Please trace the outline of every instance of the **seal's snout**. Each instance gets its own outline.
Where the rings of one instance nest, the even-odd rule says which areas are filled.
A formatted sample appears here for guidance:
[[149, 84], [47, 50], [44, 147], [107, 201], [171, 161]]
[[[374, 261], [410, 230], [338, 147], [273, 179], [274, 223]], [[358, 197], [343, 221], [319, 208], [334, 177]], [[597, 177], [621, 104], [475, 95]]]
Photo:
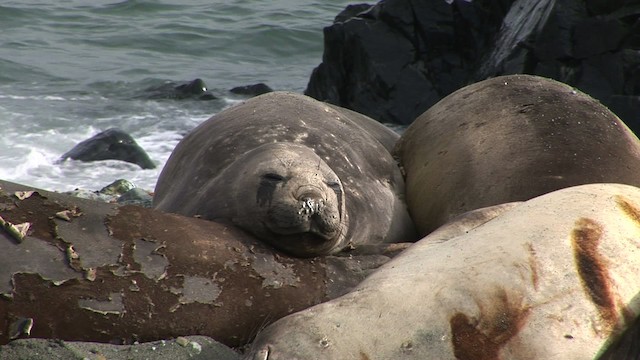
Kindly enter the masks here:
[[303, 215], [310, 216], [321, 213], [322, 210], [325, 204], [325, 200], [321, 190], [314, 187], [306, 186], [298, 189], [296, 197], [298, 201], [299, 207], [299, 214]]
[[321, 213], [324, 206], [324, 199], [320, 198], [305, 197], [299, 200], [300, 206], [299, 214], [303, 215], [310, 216], [316, 215]]
[[332, 198], [333, 191], [320, 185], [306, 183], [294, 188], [284, 200], [272, 204], [267, 210], [269, 221], [264, 224], [270, 231], [278, 236], [286, 235], [296, 237], [296, 241], [302, 240], [315, 246], [322, 244], [330, 244], [340, 233], [342, 219], [340, 215], [339, 202]]
[[301, 186], [296, 192], [295, 196], [297, 200], [309, 199], [313, 200], [315, 199], [319, 199], [317, 200], [323, 199], [323, 191], [320, 189], [314, 186]]

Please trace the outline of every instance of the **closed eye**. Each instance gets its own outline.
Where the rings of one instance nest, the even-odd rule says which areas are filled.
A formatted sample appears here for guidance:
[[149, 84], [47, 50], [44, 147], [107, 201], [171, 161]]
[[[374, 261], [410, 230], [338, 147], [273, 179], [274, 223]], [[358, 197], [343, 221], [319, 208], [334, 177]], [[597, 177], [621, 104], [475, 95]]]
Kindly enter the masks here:
[[262, 179], [265, 180], [275, 182], [280, 182], [285, 180], [286, 179], [282, 176], [278, 174], [274, 173], [267, 173], [262, 175]]
[[327, 182], [327, 186], [329, 186], [333, 191], [337, 193], [341, 193], [342, 191], [342, 189], [340, 183], [336, 181], [329, 181], [331, 182]]

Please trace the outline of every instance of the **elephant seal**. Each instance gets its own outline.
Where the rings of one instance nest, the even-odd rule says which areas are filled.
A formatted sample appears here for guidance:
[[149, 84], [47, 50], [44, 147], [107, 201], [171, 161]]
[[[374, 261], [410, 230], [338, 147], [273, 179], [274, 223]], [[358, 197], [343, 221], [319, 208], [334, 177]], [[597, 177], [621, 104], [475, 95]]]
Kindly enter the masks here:
[[90, 138], [79, 143], [70, 150], [62, 155], [58, 161], [61, 162], [71, 159], [87, 162], [112, 159], [119, 160], [135, 164], [139, 166], [143, 169], [153, 169], [157, 166], [149, 157], [148, 155], [129, 134], [117, 128], [110, 128], [101, 132]]
[[397, 145], [395, 153], [405, 173], [407, 205], [420, 234], [426, 235], [455, 216], [474, 209], [510, 202], [526, 200], [555, 190], [580, 184], [610, 182], [640, 186], [640, 141], [620, 119], [599, 102], [575, 89], [554, 80], [528, 75], [510, 75], [485, 80], [460, 89], [441, 100], [416, 119], [406, 130]]
[[[636, 326], [633, 322], [640, 312], [640, 188], [620, 184], [589, 184], [559, 190], [510, 207], [494, 217], [496, 209], [487, 209], [492, 219], [444, 242], [434, 244], [428, 235], [376, 270], [353, 290], [345, 295], [280, 319], [258, 334], [247, 356], [250, 360], [339, 359], [502, 359], [592, 359], [628, 328]], [[632, 359], [640, 356], [639, 348], [635, 347]]]
[[404, 185], [401, 172], [388, 148], [400, 136], [375, 121], [341, 108], [323, 103], [306, 96], [289, 92], [271, 92], [253, 98], [221, 112], [199, 125], [176, 146], [160, 175], [155, 190], [154, 207], [159, 210], [220, 221], [229, 221], [272, 245], [293, 255], [307, 257], [335, 253], [349, 246], [415, 240], [415, 231], [403, 199]]

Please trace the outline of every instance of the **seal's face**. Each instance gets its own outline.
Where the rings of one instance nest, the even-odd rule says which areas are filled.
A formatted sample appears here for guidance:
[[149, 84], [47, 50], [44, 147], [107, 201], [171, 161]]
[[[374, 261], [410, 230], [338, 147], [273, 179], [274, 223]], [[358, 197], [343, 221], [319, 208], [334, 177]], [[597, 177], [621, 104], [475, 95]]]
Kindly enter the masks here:
[[341, 181], [332, 169], [310, 149], [301, 145], [274, 143], [260, 146], [246, 154], [243, 161], [236, 161], [235, 164], [243, 164], [238, 179], [233, 213], [231, 217], [232, 222], [277, 247], [297, 256], [308, 256], [329, 253], [341, 244], [345, 236], [346, 225], [344, 191]]

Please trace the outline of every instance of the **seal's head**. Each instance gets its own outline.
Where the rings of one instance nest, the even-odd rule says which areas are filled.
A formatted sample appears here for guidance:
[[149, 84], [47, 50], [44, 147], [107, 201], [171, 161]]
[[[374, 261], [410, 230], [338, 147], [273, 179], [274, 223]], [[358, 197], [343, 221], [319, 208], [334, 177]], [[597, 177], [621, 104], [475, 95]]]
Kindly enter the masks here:
[[[243, 360], [297, 360], [312, 359], [316, 360], [355, 359], [350, 352], [360, 347], [358, 336], [353, 336], [343, 329], [340, 324], [349, 321], [349, 316], [340, 309], [332, 308], [331, 302], [320, 304], [320, 311], [316, 312], [317, 306], [282, 318], [265, 328], [257, 335]], [[325, 304], [329, 304], [328, 309], [333, 313], [337, 313], [344, 318], [332, 318], [324, 313], [321, 307]], [[361, 348], [359, 359], [370, 359]], [[351, 308], [351, 304], [343, 308]]]
[[236, 225], [279, 248], [296, 256], [310, 256], [329, 253], [339, 250], [344, 242], [346, 225], [345, 196], [342, 183], [333, 170], [311, 149], [303, 145], [288, 143], [268, 143], [253, 149], [232, 163], [204, 187], [202, 195], [211, 200], [204, 202], [202, 207], [193, 212], [210, 219], [227, 219]]

